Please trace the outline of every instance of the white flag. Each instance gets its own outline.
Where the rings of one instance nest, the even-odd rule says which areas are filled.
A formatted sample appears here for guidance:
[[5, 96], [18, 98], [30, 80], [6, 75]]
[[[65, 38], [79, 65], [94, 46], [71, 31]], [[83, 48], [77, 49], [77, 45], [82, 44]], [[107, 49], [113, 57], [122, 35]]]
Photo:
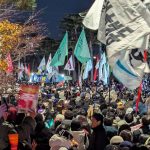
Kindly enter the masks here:
[[20, 61], [18, 64], [18, 70], [19, 70], [18, 74], [18, 78], [20, 81], [23, 77], [23, 72], [25, 68], [24, 67], [23, 63], [20, 64]]
[[64, 68], [64, 70], [73, 71], [74, 69], [74, 67], [72, 55], [71, 56], [66, 64]]
[[[149, 73], [150, 71], [147, 63], [144, 59], [144, 54], [147, 49], [148, 49], [149, 37], [148, 35], [146, 40], [145, 38], [145, 44], [146, 48], [142, 47], [141, 49], [135, 49], [126, 51], [126, 50], [123, 51], [119, 54], [121, 55], [119, 61], [118, 59], [113, 69], [113, 73], [116, 78], [127, 87], [132, 90], [136, 89], [141, 84], [144, 73]], [[144, 50], [145, 49], [145, 52]]]
[[38, 68], [39, 71], [41, 72], [45, 70], [46, 64], [45, 57], [42, 58], [44, 59], [42, 59]]
[[123, 50], [129, 50], [137, 48], [141, 48], [146, 36], [150, 33], [150, 13], [148, 9], [141, 0], [120, 0], [119, 2], [115, 0], [107, 0], [105, 3], [103, 8], [101, 17], [100, 22], [98, 34], [98, 40], [105, 44], [106, 44], [108, 57], [109, 59], [109, 64], [113, 67], [117, 61], [120, 57], [120, 51]]
[[[149, 68], [147, 62], [144, 61], [144, 52], [147, 48], [144, 47], [145, 43], [147, 43], [148, 36], [150, 33], [150, 17], [149, 4], [150, 4], [148, 0], [143, 1], [139, 0], [120, 0], [118, 1], [114, 0], [105, 0], [100, 18], [98, 33], [98, 40], [105, 44], [106, 44], [106, 48], [108, 57], [109, 64], [112, 68], [114, 76], [127, 87], [131, 89], [137, 88], [140, 84], [143, 76], [145, 72], [149, 72]], [[96, 7], [95, 14], [97, 10], [101, 10], [101, 6], [98, 7], [100, 8]], [[99, 17], [95, 17], [95, 21], [99, 20]]]
[[104, 1], [105, 0], [95, 0], [92, 6], [86, 15], [83, 21], [84, 26], [85, 26], [90, 29], [95, 30], [97, 30], [99, 26], [100, 18], [103, 5]]
[[52, 73], [52, 71], [53, 67], [51, 66], [50, 66], [52, 58], [51, 55], [51, 53], [50, 53], [48, 61], [46, 67], [46, 71], [47, 69], [48, 73]]

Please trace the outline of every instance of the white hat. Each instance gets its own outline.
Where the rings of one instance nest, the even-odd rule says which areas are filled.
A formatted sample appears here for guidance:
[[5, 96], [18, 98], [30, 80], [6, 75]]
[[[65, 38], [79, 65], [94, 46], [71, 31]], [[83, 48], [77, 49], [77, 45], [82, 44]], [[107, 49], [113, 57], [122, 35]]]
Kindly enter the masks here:
[[127, 108], [126, 113], [127, 114], [129, 114], [133, 112], [133, 108]]

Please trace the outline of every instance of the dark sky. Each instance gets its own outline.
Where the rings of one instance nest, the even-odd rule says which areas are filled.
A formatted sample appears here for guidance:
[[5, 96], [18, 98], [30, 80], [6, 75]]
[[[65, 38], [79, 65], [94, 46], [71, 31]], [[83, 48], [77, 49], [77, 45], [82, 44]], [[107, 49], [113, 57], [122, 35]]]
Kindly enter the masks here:
[[40, 15], [42, 22], [46, 23], [48, 29], [48, 33], [46, 34], [52, 38], [59, 39], [61, 34], [59, 34], [59, 22], [63, 17], [64, 16], [68, 14], [74, 13], [78, 13], [83, 11], [89, 9], [93, 2], [93, 0], [36, 0], [38, 1], [38, 5], [37, 9], [44, 9], [41, 16]]

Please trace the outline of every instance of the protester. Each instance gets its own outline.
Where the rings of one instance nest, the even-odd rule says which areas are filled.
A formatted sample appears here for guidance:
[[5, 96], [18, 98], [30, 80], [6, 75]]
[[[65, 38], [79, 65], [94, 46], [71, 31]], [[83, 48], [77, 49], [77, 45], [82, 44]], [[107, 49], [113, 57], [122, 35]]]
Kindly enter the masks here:
[[82, 89], [76, 88], [71, 85], [69, 94], [67, 94], [69, 88], [64, 88], [60, 89], [47, 86], [40, 91], [48, 94], [48, 96], [44, 94], [39, 94], [39, 101], [35, 112], [31, 109], [25, 110], [20, 110], [16, 103], [10, 104], [7, 107], [4, 103], [0, 107], [0, 150], [10, 149], [11, 145], [8, 136], [11, 132], [19, 135], [18, 150], [42, 150], [40, 149], [49, 150], [128, 150], [145, 149], [150, 147], [150, 118], [145, 109], [148, 104], [148, 99], [145, 101], [143, 100], [139, 107], [144, 106], [144, 111], [141, 107], [139, 112], [135, 112], [135, 103], [129, 103], [134, 100], [132, 93], [125, 88], [120, 92], [120, 87], [118, 83], [113, 82], [111, 95], [111, 99], [108, 98], [109, 92], [108, 88], [102, 85], [97, 85], [97, 88], [91, 88], [92, 84], [88, 84], [88, 89], [85, 84]]

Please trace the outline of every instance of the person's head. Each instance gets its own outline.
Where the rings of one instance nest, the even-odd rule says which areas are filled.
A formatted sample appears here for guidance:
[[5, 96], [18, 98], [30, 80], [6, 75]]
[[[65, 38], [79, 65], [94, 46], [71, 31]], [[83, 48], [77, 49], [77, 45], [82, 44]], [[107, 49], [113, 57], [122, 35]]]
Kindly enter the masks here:
[[117, 115], [121, 118], [119, 119], [124, 119], [125, 113], [125, 111], [123, 110], [119, 110], [118, 108], [117, 113]]
[[150, 137], [149, 136], [148, 134], [141, 134], [139, 137], [139, 143], [141, 144], [145, 144], [146, 140]]
[[118, 148], [120, 147], [116, 145], [112, 145], [110, 144], [106, 146], [105, 150], [121, 150]]
[[125, 140], [123, 141], [128, 141], [132, 142], [133, 138], [131, 131], [127, 130], [122, 130], [124, 131], [121, 131], [119, 135]]
[[118, 131], [118, 133], [119, 135], [121, 131], [126, 130], [131, 131], [131, 129], [129, 125], [128, 124], [124, 124], [122, 125], [121, 125]]
[[25, 116], [25, 113], [18, 113], [17, 116], [16, 120], [16, 124], [19, 125], [21, 124]]
[[133, 143], [129, 141], [126, 141], [122, 142], [119, 146], [120, 150], [131, 150], [133, 147]]
[[125, 121], [128, 123], [132, 123], [134, 119], [133, 115], [129, 113], [130, 114], [126, 114], [125, 117]]
[[107, 126], [112, 126], [113, 120], [114, 119], [110, 118], [106, 117], [108, 118], [104, 118], [104, 125]]
[[38, 123], [39, 122], [43, 122], [43, 118], [42, 114], [37, 114], [35, 117], [35, 121]]
[[79, 120], [77, 119], [73, 119], [71, 123], [71, 130], [73, 131], [77, 131], [81, 130], [81, 124]]
[[35, 129], [36, 125], [36, 123], [34, 119], [30, 116], [26, 116], [23, 120], [22, 124], [27, 125], [30, 127], [31, 131], [33, 131]]
[[92, 122], [92, 126], [91, 124], [92, 128], [95, 128], [103, 124], [103, 116], [99, 113], [94, 113], [91, 120]]
[[69, 110], [67, 110], [64, 115], [65, 117], [65, 119], [72, 120], [73, 118], [73, 112]]
[[147, 126], [150, 125], [150, 121], [149, 117], [145, 115], [145, 116], [142, 117], [142, 124], [143, 126]]
[[110, 144], [114, 145], [118, 145], [124, 141], [122, 137], [120, 136], [113, 136], [110, 141]]

